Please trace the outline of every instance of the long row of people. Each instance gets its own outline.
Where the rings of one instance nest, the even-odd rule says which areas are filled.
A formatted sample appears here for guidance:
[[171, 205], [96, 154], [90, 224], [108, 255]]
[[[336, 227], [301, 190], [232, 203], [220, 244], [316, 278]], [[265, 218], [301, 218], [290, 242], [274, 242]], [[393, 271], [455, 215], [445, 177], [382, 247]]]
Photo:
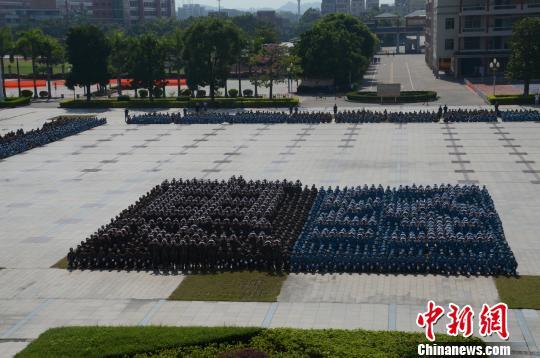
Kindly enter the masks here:
[[504, 111], [500, 114], [504, 122], [523, 122], [536, 121], [540, 122], [540, 112], [536, 110], [527, 110], [522, 109], [518, 110], [512, 110]]
[[227, 181], [191, 180], [178, 180], [166, 181], [154, 188], [112, 220], [110, 224], [102, 227], [68, 254], [68, 264], [70, 268], [83, 269], [151, 269], [167, 271], [198, 271], [240, 269], [257, 269], [273, 271], [288, 269], [288, 260], [291, 248], [302, 229], [317, 193], [317, 188], [303, 188], [300, 182], [287, 182], [249, 181], [234, 177]]
[[[500, 112], [484, 109], [449, 109], [445, 106], [436, 111], [423, 110], [408, 112], [396, 112], [363, 110], [347, 110], [335, 113], [335, 123], [427, 123], [444, 121], [445, 122], [496, 122], [499, 114], [504, 121], [540, 121], [540, 112], [530, 110], [521, 110]], [[304, 123], [308, 124], [331, 123], [333, 119], [331, 113], [321, 112], [301, 112], [295, 111], [285, 112], [263, 111], [248, 111], [235, 113], [203, 112], [188, 113], [185, 109], [184, 114], [178, 113], [145, 113], [132, 116], [126, 115], [126, 123], [131, 124], [220, 124], [224, 123], [235, 124], [279, 124], [286, 123], [297, 124]]]
[[335, 271], [358, 272], [458, 274], [467, 275], [515, 275], [517, 263], [506, 241], [501, 223], [487, 189], [476, 186], [454, 186], [446, 185], [427, 187], [413, 185], [392, 189], [381, 186], [327, 189], [321, 188], [304, 230], [294, 247], [291, 259], [291, 270], [321, 272]]
[[106, 119], [99, 119], [96, 117], [69, 117], [59, 117], [49, 122], [46, 122], [41, 128], [28, 131], [21, 129], [14, 132], [10, 132], [3, 136], [0, 136], [0, 159], [6, 158], [26, 151], [64, 138], [88, 130], [106, 123]]

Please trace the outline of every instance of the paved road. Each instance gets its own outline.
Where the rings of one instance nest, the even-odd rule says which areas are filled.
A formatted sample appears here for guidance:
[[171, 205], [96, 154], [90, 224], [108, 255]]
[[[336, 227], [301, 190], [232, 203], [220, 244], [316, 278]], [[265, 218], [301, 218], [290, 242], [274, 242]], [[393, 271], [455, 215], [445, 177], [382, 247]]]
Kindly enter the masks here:
[[425, 62], [423, 54], [411, 54], [409, 55], [399, 55], [393, 56], [379, 55], [381, 62], [376, 65], [372, 65], [366, 74], [362, 90], [372, 91], [376, 91], [377, 83], [400, 83], [403, 91], [410, 91], [429, 90], [436, 91], [441, 99], [434, 103], [460, 106], [463, 105], [484, 105], [483, 100], [472, 91], [467, 88], [464, 84], [451, 78], [437, 79], [435, 77]]

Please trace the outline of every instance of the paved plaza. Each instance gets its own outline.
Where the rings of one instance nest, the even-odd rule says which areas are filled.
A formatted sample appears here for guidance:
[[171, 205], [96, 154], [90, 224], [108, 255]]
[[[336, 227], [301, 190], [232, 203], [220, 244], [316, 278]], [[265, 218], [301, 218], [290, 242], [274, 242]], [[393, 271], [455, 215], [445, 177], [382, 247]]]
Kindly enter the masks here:
[[[521, 275], [540, 275], [540, 243], [538, 239], [540, 203], [540, 123], [385, 124], [253, 125], [125, 125], [122, 109], [98, 112], [99, 117], [107, 117], [108, 124], [0, 161], [0, 317], [0, 357], [12, 356], [49, 327], [72, 325], [219, 325], [315, 328], [326, 327], [416, 331], [415, 318], [430, 298], [442, 305], [449, 303], [468, 304], [477, 309], [484, 303], [495, 303], [499, 300], [493, 278], [398, 275], [337, 274], [329, 275], [293, 274], [288, 277], [276, 303], [194, 302], [174, 302], [165, 300], [184, 278], [180, 275], [159, 275], [143, 272], [70, 272], [50, 267], [66, 255], [69, 248], [75, 246], [161, 181], [173, 178], [226, 178], [240, 174], [249, 179], [299, 179], [306, 185], [335, 186], [374, 184], [388, 185], [457, 183], [487, 185], [504, 226], [507, 240], [519, 264], [518, 270]], [[511, 310], [509, 328], [514, 352], [540, 354], [540, 312], [532, 310]], [[37, 128], [54, 116], [81, 112], [28, 107], [0, 111], [0, 134], [20, 128]], [[468, 98], [474, 95], [463, 88]]]

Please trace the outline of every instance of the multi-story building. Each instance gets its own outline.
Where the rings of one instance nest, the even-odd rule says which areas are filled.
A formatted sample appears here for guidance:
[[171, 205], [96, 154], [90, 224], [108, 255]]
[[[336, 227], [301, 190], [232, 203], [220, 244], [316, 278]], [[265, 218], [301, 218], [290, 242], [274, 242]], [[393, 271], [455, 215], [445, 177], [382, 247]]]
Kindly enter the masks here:
[[351, 0], [351, 14], [355, 16], [360, 16], [364, 14], [365, 12], [365, 0]]
[[379, 5], [379, 0], [366, 0], [366, 11], [377, 10], [379, 9], [380, 3]]
[[92, 10], [92, 0], [56, 0], [56, 7], [60, 12], [63, 17], [77, 17], [75, 16], [91, 17], [93, 13]]
[[336, 4], [335, 0], [322, 0], [321, 5], [321, 15], [323, 16], [328, 14], [335, 13]]
[[62, 16], [56, 6], [56, 0], [0, 0], [0, 25], [15, 25], [34, 22], [44, 20], [58, 19]]
[[409, 14], [415, 11], [420, 10], [425, 10], [426, 8], [426, 0], [395, 0], [395, 7], [397, 12], [403, 15]]
[[183, 4], [183, 6], [178, 8], [177, 11], [177, 17], [180, 19], [187, 19], [191, 17], [201, 17], [205, 16], [209, 13], [208, 12], [205, 7], [199, 4]]
[[103, 22], [122, 23], [126, 25], [134, 24], [158, 18], [167, 17], [175, 17], [175, 13], [174, 0], [93, 0], [93, 18], [99, 22]]
[[351, 4], [350, 0], [335, 0], [336, 5], [335, 6], [335, 12], [337, 13], [341, 13], [350, 14], [351, 12]]
[[489, 62], [496, 58], [501, 65], [501, 71], [505, 69], [510, 55], [509, 40], [512, 34], [512, 24], [524, 17], [540, 17], [540, 0], [428, 0], [427, 5], [426, 32], [426, 62], [435, 71], [445, 71], [453, 74], [457, 77], [469, 76], [471, 77], [489, 75]]

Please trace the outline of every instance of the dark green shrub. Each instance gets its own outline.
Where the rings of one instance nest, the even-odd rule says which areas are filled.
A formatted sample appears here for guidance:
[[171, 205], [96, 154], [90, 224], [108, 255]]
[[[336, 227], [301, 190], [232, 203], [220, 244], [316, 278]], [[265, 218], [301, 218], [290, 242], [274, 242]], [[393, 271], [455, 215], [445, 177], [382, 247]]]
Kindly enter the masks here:
[[519, 95], [503, 95], [489, 96], [488, 99], [491, 104], [498, 102], [499, 105], [515, 105], [530, 104], [534, 104], [534, 95], [530, 94], [532, 95], [527, 96]]
[[244, 90], [243, 91], [243, 95], [246, 97], [252, 97], [254, 92], [252, 92], [254, 91], [250, 89], [246, 89]]
[[117, 97], [117, 100], [120, 101], [128, 101], [130, 100], [130, 96], [128, 95], [121, 95]]
[[238, 97], [238, 95], [239, 91], [236, 89], [230, 89], [228, 92], [230, 97], [234, 98]]
[[147, 98], [149, 93], [148, 90], [144, 89], [140, 89], [138, 92], [139, 96], [142, 98]]
[[192, 93], [190, 89], [184, 89], [180, 91], [180, 95], [183, 96], [185, 96], [190, 97]]
[[197, 93], [197, 98], [202, 98], [206, 97], [206, 91], [204, 90], [198, 90]]
[[[421, 102], [432, 101], [437, 99], [437, 93], [433, 91], [402, 91], [400, 96], [396, 98], [392, 97], [387, 97], [383, 98], [383, 103], [416, 103]], [[347, 99], [354, 102], [369, 103], [381, 103], [381, 98], [377, 96], [377, 92], [348, 92], [347, 95]]]
[[7, 98], [3, 101], [0, 101], [0, 108], [11, 108], [28, 105], [30, 104], [31, 97], [14, 97], [12, 98]]
[[192, 98], [189, 96], [178, 96], [177, 98], [176, 96], [176, 101], [188, 101]]
[[48, 92], [46, 91], [40, 91], [39, 93], [39, 97], [42, 98], [47, 98], [48, 96]]
[[21, 96], [24, 97], [31, 97], [33, 96], [33, 92], [30, 90], [26, 90], [26, 89], [21, 91]]

